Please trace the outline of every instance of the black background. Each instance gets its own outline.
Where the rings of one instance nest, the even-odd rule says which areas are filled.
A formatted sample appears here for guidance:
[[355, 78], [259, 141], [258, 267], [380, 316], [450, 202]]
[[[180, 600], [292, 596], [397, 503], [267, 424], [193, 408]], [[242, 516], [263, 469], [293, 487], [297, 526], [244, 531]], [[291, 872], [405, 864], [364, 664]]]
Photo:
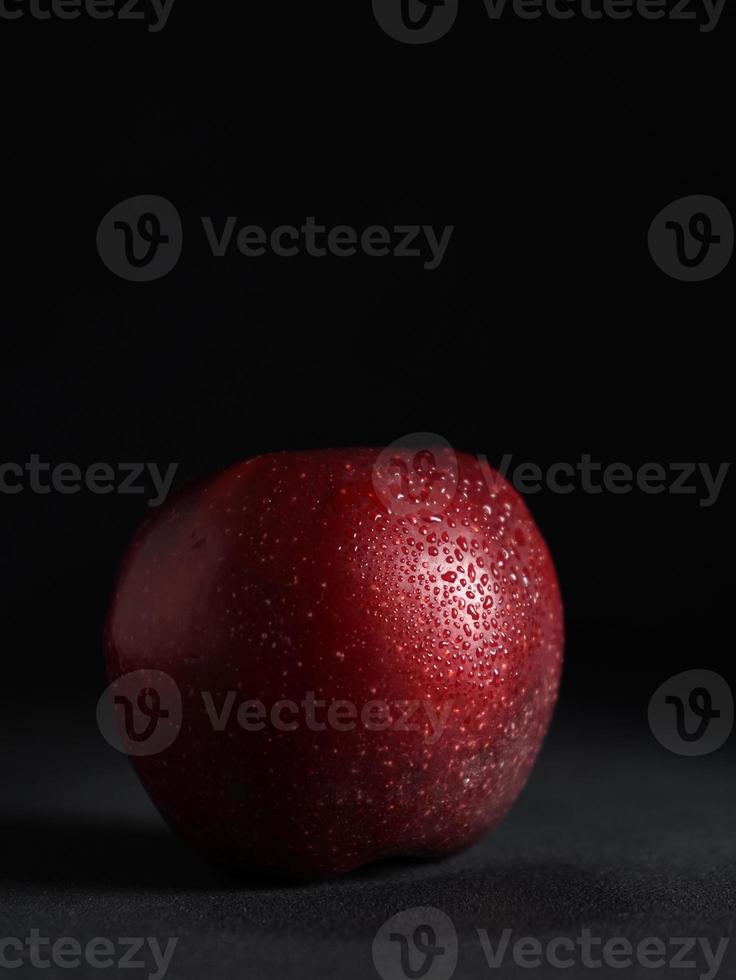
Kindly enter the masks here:
[[[178, 462], [177, 482], [264, 450], [353, 444], [382, 446], [411, 431], [437, 431], [458, 448], [538, 463], [577, 462], [586, 451], [602, 464], [729, 460], [731, 367], [725, 339], [730, 276], [691, 286], [665, 277], [648, 256], [646, 236], [651, 219], [672, 199], [695, 193], [713, 194], [730, 206], [728, 78], [732, 18], [727, 10], [713, 34], [702, 34], [693, 22], [488, 21], [481, 3], [463, 3], [454, 30], [438, 43], [415, 47], [398, 44], [377, 28], [368, 3], [205, 5], [176, 0], [166, 29], [151, 35], [142, 23], [0, 21], [0, 71], [3, 95], [1, 461], [25, 463], [32, 452], [53, 463]], [[731, 475], [716, 504], [704, 509], [695, 496], [540, 494], [527, 500], [556, 558], [566, 607], [568, 639], [561, 711], [571, 715], [601, 703], [644, 719], [648, 697], [663, 680], [681, 670], [705, 666], [733, 679]], [[145, 497], [24, 493], [0, 498], [4, 702], [21, 716], [43, 702], [92, 704], [105, 683], [100, 633], [119, 555], [147, 510]], [[212, 258], [198, 222], [202, 214], [272, 227], [314, 215], [322, 225], [453, 224], [456, 230], [441, 268], [427, 272], [416, 258]], [[138, 194], [161, 194], [180, 209], [185, 233], [183, 257], [168, 277], [144, 285], [119, 280], [99, 261], [94, 238], [100, 218], [119, 201]]]
[[[2, 64], [5, 79], [3, 179], [3, 459], [23, 464], [33, 452], [49, 463], [178, 462], [177, 482], [265, 450], [352, 444], [383, 445], [411, 431], [438, 431], [459, 448], [533, 462], [577, 461], [584, 451], [600, 462], [726, 461], [727, 358], [721, 348], [728, 272], [707, 284], [683, 284], [667, 278], [650, 260], [645, 236], [653, 216], [675, 196], [708, 192], [729, 202], [726, 103], [728, 12], [710, 35], [693, 22], [488, 20], [481, 3], [463, 5], [454, 28], [441, 42], [415, 47], [397, 43], [379, 30], [368, 5], [250, 5], [248, 11], [194, 9], [178, 0], [162, 33], [148, 33], [144, 23], [2, 21]], [[593, 694], [650, 685], [661, 663], [727, 662], [721, 639], [728, 581], [727, 482], [716, 507], [700, 508], [696, 497], [543, 495], [528, 500], [553, 549], [565, 592], [570, 636], [567, 684]], [[21, 684], [100, 681], [99, 631], [117, 560], [146, 507], [143, 497], [36, 495], [3, 496], [2, 594], [9, 608], [10, 679]], [[212, 258], [199, 219], [210, 214], [218, 227], [230, 215], [270, 228], [314, 215], [322, 224], [454, 224], [454, 236], [440, 269], [425, 272], [419, 259], [369, 258]], [[186, 239], [180, 264], [165, 279], [140, 285], [117, 279], [101, 262], [94, 243], [97, 224], [115, 202], [144, 192], [172, 199], [182, 215]]]

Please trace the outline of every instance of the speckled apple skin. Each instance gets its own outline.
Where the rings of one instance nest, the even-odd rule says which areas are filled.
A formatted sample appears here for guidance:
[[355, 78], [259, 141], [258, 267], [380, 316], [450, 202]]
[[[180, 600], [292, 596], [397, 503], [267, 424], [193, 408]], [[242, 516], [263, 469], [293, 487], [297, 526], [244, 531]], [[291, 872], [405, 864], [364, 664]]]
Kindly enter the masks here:
[[[269, 454], [246, 461], [185, 489], [141, 526], [123, 562], [105, 633], [110, 679], [145, 667], [166, 672], [177, 681], [183, 700], [183, 726], [174, 744], [160, 754], [132, 759], [144, 786], [169, 825], [199, 851], [218, 863], [290, 877], [335, 875], [388, 856], [441, 856], [471, 845], [502, 819], [525, 783], [548, 726], [558, 692], [563, 642], [562, 608], [556, 575], [547, 547], [518, 493], [470, 454], [458, 454], [459, 482], [451, 503], [440, 515], [391, 514], [374, 489], [371, 474], [378, 450], [360, 449]], [[285, 698], [299, 704], [310, 692], [327, 704], [341, 698], [361, 708], [368, 702], [419, 701], [447, 714], [440, 737], [429, 721], [429, 707], [414, 714], [419, 731], [367, 730], [357, 721], [353, 731], [311, 729], [247, 731], [237, 724], [234, 711], [224, 731], [214, 731], [201, 694], [209, 691], [218, 710], [230, 690], [242, 701], [256, 699], [268, 707]]]

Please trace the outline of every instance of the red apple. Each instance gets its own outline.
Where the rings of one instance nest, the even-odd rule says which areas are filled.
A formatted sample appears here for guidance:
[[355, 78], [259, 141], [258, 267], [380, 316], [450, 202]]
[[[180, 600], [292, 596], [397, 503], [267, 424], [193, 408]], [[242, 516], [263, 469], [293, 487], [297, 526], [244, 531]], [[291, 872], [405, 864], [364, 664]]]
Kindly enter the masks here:
[[[522, 788], [547, 729], [558, 690], [563, 638], [562, 607], [553, 564], [544, 542], [519, 495], [483, 462], [443, 447], [405, 452], [361, 449], [270, 454], [247, 460], [186, 489], [143, 524], [124, 559], [106, 630], [108, 666], [134, 764], [147, 791], [172, 828], [215, 862], [287, 876], [332, 875], [393, 855], [441, 856], [469, 846], [500, 821]], [[141, 746], [157, 723], [164, 724], [150, 751]]]

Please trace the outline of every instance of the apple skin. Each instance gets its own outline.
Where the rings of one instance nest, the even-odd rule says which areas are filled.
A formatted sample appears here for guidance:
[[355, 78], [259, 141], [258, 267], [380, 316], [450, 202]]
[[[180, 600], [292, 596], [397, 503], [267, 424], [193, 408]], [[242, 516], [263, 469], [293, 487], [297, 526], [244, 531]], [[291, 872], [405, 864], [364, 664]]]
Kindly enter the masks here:
[[[182, 697], [182, 727], [170, 748], [132, 760], [146, 790], [171, 828], [216, 863], [287, 878], [332, 876], [390, 856], [437, 857], [470, 846], [501, 820], [523, 787], [546, 732], [558, 693], [563, 641], [562, 607], [556, 575], [547, 547], [518, 493], [486, 464], [467, 454], [457, 453], [457, 480], [437, 507], [389, 507], [399, 490], [388, 482], [387, 497], [374, 486], [379, 450], [361, 449], [264, 454], [186, 487], [143, 524], [124, 558], [106, 628], [107, 668], [112, 682], [132, 671], [164, 671], [176, 681]], [[267, 718], [261, 731], [237, 723], [237, 706], [253, 699], [270, 708], [287, 699], [303, 709], [278, 716], [299, 727], [283, 731]], [[346, 701], [355, 706], [355, 726], [325, 724], [325, 709], [306, 717], [309, 694], [320, 702]], [[202, 693], [206, 691], [219, 715], [229, 692], [238, 692], [227, 725], [216, 731]], [[398, 702], [417, 703], [413, 716], [400, 722]], [[389, 707], [365, 715], [366, 704], [378, 701]]]

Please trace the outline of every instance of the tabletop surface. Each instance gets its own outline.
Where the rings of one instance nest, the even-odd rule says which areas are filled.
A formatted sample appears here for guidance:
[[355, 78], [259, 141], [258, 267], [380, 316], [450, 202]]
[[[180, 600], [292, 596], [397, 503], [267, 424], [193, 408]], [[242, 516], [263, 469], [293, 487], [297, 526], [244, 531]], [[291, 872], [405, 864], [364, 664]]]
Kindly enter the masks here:
[[[94, 711], [47, 706], [11, 716], [4, 763], [7, 775], [0, 841], [0, 936], [26, 938], [34, 927], [51, 940], [69, 936], [84, 944], [96, 937], [110, 937], [117, 947], [119, 937], [153, 937], [162, 949], [176, 937], [165, 976], [172, 978], [347, 978], [404, 977], [398, 947], [375, 935], [387, 920], [405, 910], [430, 907], [450, 931], [454, 960], [408, 961], [421, 978], [533, 976], [589, 977], [606, 941], [627, 939], [636, 953], [626, 968], [594, 967], [592, 976], [657, 977], [736, 977], [736, 942], [730, 941], [736, 917], [736, 765], [729, 745], [706, 757], [684, 758], [663, 749], [638, 717], [619, 718], [594, 711], [575, 719], [557, 718], [526, 789], [504, 823], [475, 847], [451, 859], [435, 862], [394, 861], [366, 868], [336, 880], [288, 887], [226, 876], [188, 851], [163, 824], [138, 783], [127, 760], [106, 745], [94, 730]], [[515, 945], [527, 938], [538, 940], [544, 953], [532, 971], [518, 957], [535, 955]], [[123, 975], [156, 977], [155, 953], [145, 945], [141, 968]], [[59, 970], [59, 975], [93, 977], [111, 974], [83, 960], [78, 968]], [[55, 967], [41, 973], [28, 962], [9, 976], [56, 976]], [[664, 944], [664, 966], [654, 947], [639, 955], [639, 944], [652, 938]], [[573, 941], [564, 949], [547, 947], [553, 939]], [[682, 947], [676, 939], [692, 939], [692, 949]], [[592, 945], [584, 957], [584, 929]], [[561, 969], [554, 957], [571, 964]], [[489, 966], [488, 954], [501, 957]]]

